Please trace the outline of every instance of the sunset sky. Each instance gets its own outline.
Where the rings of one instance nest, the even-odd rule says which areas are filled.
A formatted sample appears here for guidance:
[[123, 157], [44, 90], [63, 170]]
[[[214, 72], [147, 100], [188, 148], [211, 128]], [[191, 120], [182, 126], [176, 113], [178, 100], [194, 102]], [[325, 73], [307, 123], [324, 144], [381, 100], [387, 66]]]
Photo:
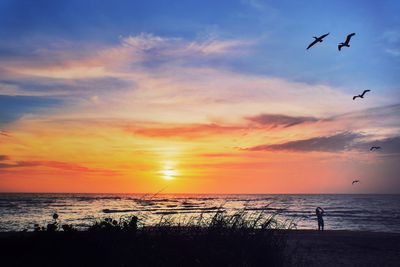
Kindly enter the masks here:
[[[15, 1], [0, 0], [0, 192], [147, 192], [182, 193], [400, 193], [400, 1], [264, 1], [260, 0], [198, 1]], [[329, 32], [329, 37], [309, 50], [305, 49], [313, 38]], [[355, 32], [349, 47], [338, 51], [337, 46], [350, 32]], [[365, 89], [373, 90], [362, 99], [352, 100], [352, 96], [360, 93]], [[377, 151], [369, 151], [372, 145], [383, 147]], [[362, 182], [352, 187], [351, 182], [356, 179]]]

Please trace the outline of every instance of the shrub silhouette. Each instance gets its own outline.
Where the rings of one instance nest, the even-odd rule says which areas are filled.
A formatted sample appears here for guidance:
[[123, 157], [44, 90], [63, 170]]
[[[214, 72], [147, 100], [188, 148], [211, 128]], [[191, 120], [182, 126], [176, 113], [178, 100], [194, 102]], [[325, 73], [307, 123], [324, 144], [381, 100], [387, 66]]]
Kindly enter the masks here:
[[63, 229], [63, 231], [67, 232], [71, 232], [78, 231], [72, 226], [74, 225], [67, 224], [63, 224], [61, 228]]
[[[59, 215], [56, 213], [55, 212], [52, 216], [53, 221], [50, 223], [48, 223], [46, 227], [42, 226], [41, 226], [38, 224], [34, 224], [34, 232], [41, 232], [45, 231], [50, 232], [55, 232], [60, 230], [60, 223], [58, 219], [59, 219]], [[63, 231], [68, 232], [77, 231], [73, 226], [72, 224], [63, 224], [62, 226], [61, 224], [61, 229], [63, 229]]]
[[88, 231], [127, 231], [134, 232], [137, 230], [138, 226], [138, 217], [136, 216], [131, 216], [130, 219], [121, 219], [118, 221], [114, 219], [110, 218], [106, 218], [101, 221], [96, 221], [93, 225], [88, 228]]

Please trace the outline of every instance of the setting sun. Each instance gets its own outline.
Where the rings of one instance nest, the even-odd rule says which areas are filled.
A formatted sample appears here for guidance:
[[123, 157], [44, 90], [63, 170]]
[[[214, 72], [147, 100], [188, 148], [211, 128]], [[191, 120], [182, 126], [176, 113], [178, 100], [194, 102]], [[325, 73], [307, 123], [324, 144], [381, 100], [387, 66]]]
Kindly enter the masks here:
[[167, 180], [171, 180], [174, 179], [177, 174], [176, 170], [170, 169], [165, 169], [161, 171], [162, 175], [163, 175], [163, 179]]

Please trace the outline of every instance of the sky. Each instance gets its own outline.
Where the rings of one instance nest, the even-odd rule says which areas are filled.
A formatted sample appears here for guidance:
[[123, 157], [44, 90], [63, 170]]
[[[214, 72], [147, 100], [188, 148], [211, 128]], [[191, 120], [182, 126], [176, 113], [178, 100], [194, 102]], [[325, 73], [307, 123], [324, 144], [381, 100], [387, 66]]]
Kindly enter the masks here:
[[[0, 192], [76, 192], [145, 193], [149, 192], [180, 193], [400, 193], [400, 16], [400, 3], [396, 1], [289, 1], [238, 0], [222, 1], [164, 1], [160, 0], [138, 1], [14, 1], [0, 0], [0, 152]], [[339, 52], [337, 46], [351, 32], [356, 32], [349, 45]], [[313, 37], [329, 33], [323, 42], [305, 50]], [[362, 99], [351, 99], [366, 89], [372, 90]], [[380, 150], [369, 151], [371, 146], [381, 146]], [[360, 184], [352, 185], [352, 180], [360, 180]]]

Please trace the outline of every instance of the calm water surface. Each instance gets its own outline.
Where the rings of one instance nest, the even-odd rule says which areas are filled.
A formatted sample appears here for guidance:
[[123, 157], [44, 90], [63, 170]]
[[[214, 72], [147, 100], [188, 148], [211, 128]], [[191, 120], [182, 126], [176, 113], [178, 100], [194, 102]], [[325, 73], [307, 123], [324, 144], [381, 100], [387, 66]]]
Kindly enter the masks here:
[[0, 231], [32, 230], [35, 223], [44, 224], [51, 221], [51, 215], [56, 211], [59, 215], [62, 223], [74, 224], [78, 228], [83, 229], [89, 226], [96, 220], [107, 217], [118, 218], [133, 215], [138, 215], [143, 218], [142, 222], [148, 225], [158, 223], [161, 217], [183, 222], [189, 218], [203, 213], [205, 215], [214, 213], [221, 208], [229, 214], [242, 210], [253, 212], [278, 213], [277, 218], [283, 222], [293, 221], [299, 229], [316, 229], [315, 207], [320, 206], [326, 210], [325, 223], [326, 229], [341, 230], [362, 230], [392, 232], [400, 232], [400, 195], [181, 195], [161, 194], [156, 196], [139, 194], [0, 194]]

